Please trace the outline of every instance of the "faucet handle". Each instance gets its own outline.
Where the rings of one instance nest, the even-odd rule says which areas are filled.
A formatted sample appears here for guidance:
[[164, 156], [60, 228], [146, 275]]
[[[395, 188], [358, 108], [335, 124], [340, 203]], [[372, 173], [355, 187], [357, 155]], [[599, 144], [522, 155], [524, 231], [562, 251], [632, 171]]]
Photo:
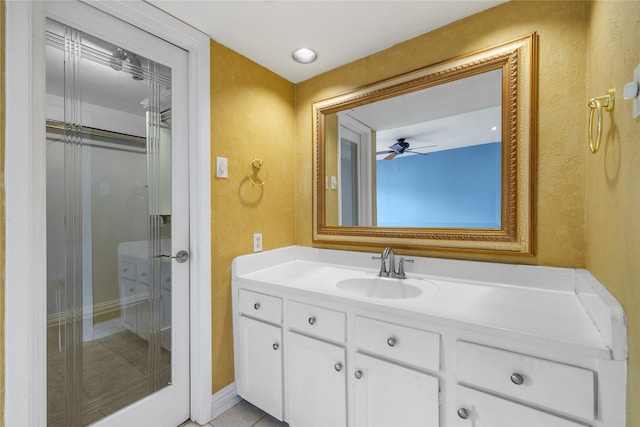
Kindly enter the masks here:
[[412, 263], [415, 261], [412, 259], [405, 259], [404, 257], [400, 257], [399, 261], [398, 272], [397, 274], [399, 279], [405, 279], [406, 275], [404, 269], [404, 264], [405, 262]]
[[380, 260], [381, 262], [380, 269], [378, 275], [379, 276], [381, 277], [389, 275], [385, 264], [385, 257], [383, 256], [372, 256], [371, 260]]

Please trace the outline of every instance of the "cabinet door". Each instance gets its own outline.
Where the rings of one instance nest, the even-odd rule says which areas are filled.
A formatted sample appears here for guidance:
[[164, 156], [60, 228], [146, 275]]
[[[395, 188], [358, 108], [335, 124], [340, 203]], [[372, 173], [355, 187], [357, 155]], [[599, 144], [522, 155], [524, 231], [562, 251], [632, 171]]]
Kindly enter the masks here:
[[136, 285], [135, 281], [123, 278], [120, 278], [122, 318], [123, 323], [122, 323], [125, 328], [137, 334], [137, 310], [135, 301], [136, 295]]
[[282, 339], [281, 328], [241, 316], [239, 316], [239, 355], [236, 359], [239, 364], [236, 378], [238, 394], [246, 400], [281, 421], [283, 414]]
[[346, 426], [346, 382], [345, 352], [344, 348], [291, 332], [287, 335], [287, 355], [288, 359], [287, 374], [288, 419], [289, 425], [311, 427]]
[[482, 427], [511, 427], [515, 426], [532, 427], [584, 427], [584, 425], [521, 405], [498, 397], [462, 386], [456, 386], [456, 406], [453, 413], [447, 415], [452, 421], [448, 425], [461, 427], [465, 426]]
[[354, 367], [350, 372], [354, 386], [354, 422], [356, 426], [418, 426], [422, 427], [439, 425], [439, 392], [438, 379], [439, 378], [379, 359], [356, 353]]

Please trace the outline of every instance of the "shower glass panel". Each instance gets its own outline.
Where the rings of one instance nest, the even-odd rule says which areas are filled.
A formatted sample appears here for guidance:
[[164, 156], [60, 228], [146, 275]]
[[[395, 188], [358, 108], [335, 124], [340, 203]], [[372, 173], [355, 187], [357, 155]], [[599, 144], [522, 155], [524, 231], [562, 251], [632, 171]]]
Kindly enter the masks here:
[[48, 426], [81, 426], [89, 424], [171, 384], [171, 260], [164, 255], [171, 252], [171, 69], [139, 55], [52, 20], [47, 20], [46, 60], [47, 194], [47, 392]]

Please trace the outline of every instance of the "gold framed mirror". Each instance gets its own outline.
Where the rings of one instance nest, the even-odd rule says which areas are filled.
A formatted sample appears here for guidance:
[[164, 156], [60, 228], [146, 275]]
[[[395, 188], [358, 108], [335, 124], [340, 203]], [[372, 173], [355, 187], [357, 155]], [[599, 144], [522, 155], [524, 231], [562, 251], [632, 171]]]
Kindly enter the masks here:
[[318, 244], [375, 246], [391, 246], [398, 248], [533, 255], [533, 231], [537, 89], [537, 37], [534, 33], [497, 46], [463, 55], [337, 96], [312, 103], [314, 136], [313, 241]]

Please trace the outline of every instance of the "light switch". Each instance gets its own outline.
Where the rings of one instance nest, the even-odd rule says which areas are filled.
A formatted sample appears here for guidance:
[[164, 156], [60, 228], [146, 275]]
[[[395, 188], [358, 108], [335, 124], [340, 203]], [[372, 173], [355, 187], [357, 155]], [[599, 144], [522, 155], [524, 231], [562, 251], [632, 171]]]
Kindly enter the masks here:
[[634, 119], [640, 117], [640, 64], [634, 69], [633, 81], [625, 85], [623, 89], [623, 98], [626, 100], [631, 100], [633, 104], [633, 110], [632, 115]]
[[221, 178], [228, 178], [228, 159], [224, 157], [216, 157], [216, 177]]
[[331, 188], [332, 190], [336, 190], [337, 188], [337, 178], [335, 176], [331, 176]]

